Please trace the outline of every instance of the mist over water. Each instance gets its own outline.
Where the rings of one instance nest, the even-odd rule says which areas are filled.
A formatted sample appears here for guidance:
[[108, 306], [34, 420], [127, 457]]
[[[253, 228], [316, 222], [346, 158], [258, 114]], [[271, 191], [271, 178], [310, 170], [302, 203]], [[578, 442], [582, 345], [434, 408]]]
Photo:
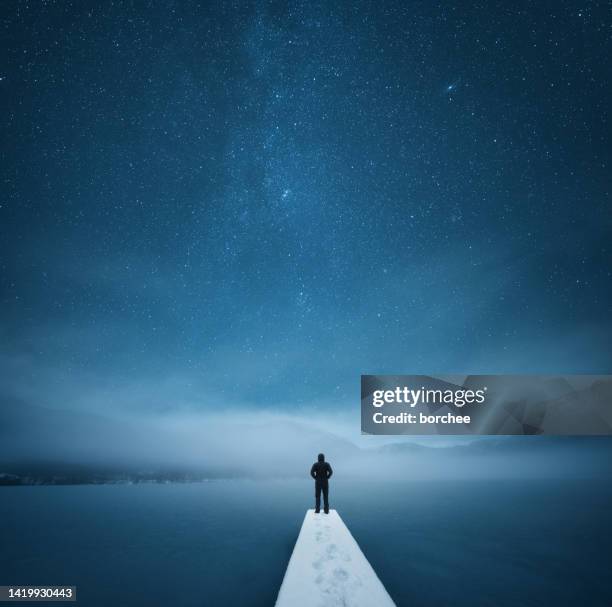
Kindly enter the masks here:
[[66, 410], [51, 409], [7, 402], [0, 409], [0, 473], [28, 473], [31, 477], [42, 466], [51, 473], [58, 467], [67, 466], [124, 474], [146, 471], [151, 480], [164, 471], [187, 472], [199, 478], [303, 478], [318, 452], [324, 452], [345, 478], [365, 479], [372, 478], [404, 480], [474, 478], [612, 478], [612, 439], [608, 437], [546, 437], [526, 436], [504, 437], [385, 437], [359, 436], [354, 426], [356, 421], [346, 417], [318, 415], [292, 415], [270, 411], [243, 411], [212, 415], [196, 413], [110, 417]]

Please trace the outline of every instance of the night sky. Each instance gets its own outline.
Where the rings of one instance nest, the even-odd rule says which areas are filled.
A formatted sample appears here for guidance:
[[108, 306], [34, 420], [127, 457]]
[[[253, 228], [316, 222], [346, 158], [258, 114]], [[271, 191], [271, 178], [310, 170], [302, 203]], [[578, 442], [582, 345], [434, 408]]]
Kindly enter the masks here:
[[360, 373], [612, 372], [612, 214], [610, 210], [610, 15], [607, 3], [541, 2], [438, 3], [434, 2], [168, 3], [2, 2], [0, 262], [0, 396], [52, 407], [137, 411], [255, 407], [283, 410], [359, 410]]

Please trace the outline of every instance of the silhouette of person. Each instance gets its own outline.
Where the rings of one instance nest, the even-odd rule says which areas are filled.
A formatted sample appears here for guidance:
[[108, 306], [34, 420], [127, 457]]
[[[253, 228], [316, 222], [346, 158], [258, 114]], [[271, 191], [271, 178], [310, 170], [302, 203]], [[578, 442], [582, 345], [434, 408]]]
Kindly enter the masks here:
[[323, 453], [318, 454], [318, 461], [313, 464], [311, 468], [310, 475], [315, 481], [315, 497], [316, 499], [315, 514], [320, 512], [321, 491], [323, 493], [324, 503], [324, 511], [327, 515], [329, 512], [329, 502], [328, 498], [329, 494], [329, 485], [328, 480], [332, 477], [333, 471], [329, 463], [325, 461], [325, 457]]

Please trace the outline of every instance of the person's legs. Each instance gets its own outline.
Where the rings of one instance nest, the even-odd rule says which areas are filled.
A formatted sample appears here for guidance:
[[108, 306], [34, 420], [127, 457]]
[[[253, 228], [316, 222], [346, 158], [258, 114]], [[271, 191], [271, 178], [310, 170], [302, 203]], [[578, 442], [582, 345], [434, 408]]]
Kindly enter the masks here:
[[322, 488], [323, 492], [324, 504], [324, 511], [326, 514], [329, 513], [329, 502], [328, 498], [329, 492], [329, 487], [328, 483], [325, 483]]
[[320, 508], [321, 488], [321, 484], [317, 482], [315, 482], [315, 497], [316, 499], [315, 512], [318, 513], [320, 512]]

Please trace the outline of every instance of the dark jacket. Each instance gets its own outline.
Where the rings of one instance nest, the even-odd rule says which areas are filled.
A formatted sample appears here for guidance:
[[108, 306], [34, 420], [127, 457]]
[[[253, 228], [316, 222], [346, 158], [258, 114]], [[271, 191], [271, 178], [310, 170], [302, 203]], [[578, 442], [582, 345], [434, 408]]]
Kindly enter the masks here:
[[313, 464], [311, 468], [310, 474], [313, 479], [318, 482], [323, 483], [327, 483], [328, 479], [333, 475], [333, 471], [329, 463], [324, 461], [324, 458], [319, 457], [318, 461]]

